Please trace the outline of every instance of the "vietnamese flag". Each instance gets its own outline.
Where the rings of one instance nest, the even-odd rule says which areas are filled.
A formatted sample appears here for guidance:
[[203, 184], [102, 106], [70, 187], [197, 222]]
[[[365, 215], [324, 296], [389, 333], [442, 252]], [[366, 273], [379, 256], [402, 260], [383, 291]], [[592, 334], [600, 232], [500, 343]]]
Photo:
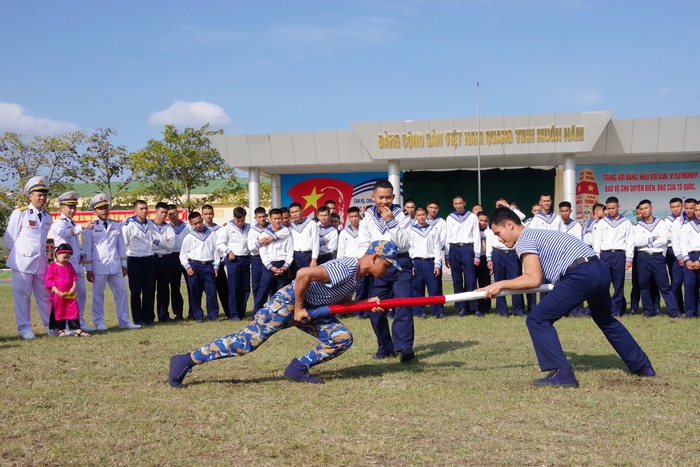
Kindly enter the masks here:
[[327, 178], [311, 178], [292, 186], [287, 192], [294, 202], [300, 203], [302, 207], [302, 214], [306, 217], [310, 214], [316, 214], [319, 207], [324, 205], [327, 200], [332, 200], [336, 202], [336, 212], [341, 216], [341, 222], [344, 222], [347, 210], [351, 205], [351, 200], [354, 187], [350, 184], [337, 179]]

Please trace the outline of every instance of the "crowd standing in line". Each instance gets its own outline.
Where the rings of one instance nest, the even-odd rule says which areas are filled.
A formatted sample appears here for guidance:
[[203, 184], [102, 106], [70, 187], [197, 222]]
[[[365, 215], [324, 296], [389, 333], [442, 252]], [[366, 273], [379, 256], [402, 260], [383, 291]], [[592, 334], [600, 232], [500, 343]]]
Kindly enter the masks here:
[[[237, 206], [231, 220], [222, 225], [213, 224], [214, 209], [210, 204], [190, 213], [188, 222], [180, 221], [176, 205], [160, 202], [155, 205], [155, 219], [148, 219], [148, 203], [138, 199], [134, 204], [134, 215], [119, 223], [109, 219], [110, 198], [102, 192], [89, 201], [96, 220], [77, 224], [73, 219], [78, 202], [78, 192], [66, 192], [57, 198], [61, 215], [54, 221], [45, 210], [48, 188], [42, 177], [33, 177], [24, 188], [31, 203], [13, 212], [7, 227], [8, 265], [12, 270], [15, 315], [19, 334], [25, 339], [34, 339], [29, 312], [32, 293], [48, 335], [76, 332], [67, 321], [62, 330], [51, 326], [51, 309], [56, 306], [46, 282], [49, 259], [44, 247], [50, 230], [57, 244], [67, 244], [73, 252], [68, 261], [76, 274], [75, 292], [81, 333], [107, 330], [104, 317], [104, 289], [109, 284], [116, 304], [118, 327], [125, 329], [184, 319], [184, 301], [179, 287], [184, 276], [187, 286], [188, 318], [198, 322], [225, 320], [245, 320], [259, 312], [276, 292], [290, 284], [302, 268], [319, 266], [337, 259], [362, 257], [373, 242], [390, 241], [396, 248], [396, 264], [385, 273], [357, 283], [356, 299], [406, 297], [442, 294], [444, 266], [450, 269], [455, 294], [485, 287], [492, 281], [512, 280], [522, 275], [522, 261], [516, 249], [503, 243], [489, 226], [489, 213], [479, 204], [468, 211], [464, 195], [453, 196], [453, 211], [444, 219], [439, 216], [440, 201], [430, 199], [424, 207], [407, 198], [403, 207], [396, 204], [392, 184], [384, 179], [375, 184], [372, 194], [373, 205], [366, 207], [362, 216], [359, 207], [348, 208], [344, 227], [331, 200], [318, 209], [317, 218], [304, 217], [301, 203], [270, 210], [257, 206], [252, 224], [246, 222], [247, 210]], [[647, 317], [658, 316], [662, 297], [669, 316], [690, 318], [700, 315], [700, 226], [698, 222], [700, 207], [693, 198], [669, 200], [671, 213], [666, 219], [655, 218], [650, 200], [640, 200], [635, 223], [620, 214], [619, 200], [613, 196], [592, 207], [591, 218], [585, 225], [571, 217], [572, 204], [562, 201], [554, 211], [552, 195], [544, 193], [533, 207], [530, 220], [506, 197], [497, 198], [494, 208], [508, 208], [527, 229], [561, 231], [589, 245], [609, 272], [614, 289], [611, 316], [640, 313]], [[378, 313], [359, 313], [355, 316], [370, 318], [377, 338], [376, 359], [395, 357], [406, 363], [414, 360], [414, 319], [447, 318], [443, 305], [429, 307], [403, 307]], [[504, 297], [495, 298], [495, 310], [500, 317], [523, 316], [537, 307], [535, 296], [513, 295], [510, 308]], [[491, 299], [455, 303], [456, 317], [473, 316], [481, 318], [492, 309]], [[624, 288], [625, 272], [633, 268], [633, 288], [628, 309]], [[568, 316], [590, 316], [590, 309], [584, 301], [572, 309]], [[92, 303], [87, 314], [86, 281], [93, 284]], [[254, 302], [252, 314], [245, 308], [251, 294]], [[123, 278], [129, 277], [130, 307]], [[202, 294], [207, 298], [202, 309]]]

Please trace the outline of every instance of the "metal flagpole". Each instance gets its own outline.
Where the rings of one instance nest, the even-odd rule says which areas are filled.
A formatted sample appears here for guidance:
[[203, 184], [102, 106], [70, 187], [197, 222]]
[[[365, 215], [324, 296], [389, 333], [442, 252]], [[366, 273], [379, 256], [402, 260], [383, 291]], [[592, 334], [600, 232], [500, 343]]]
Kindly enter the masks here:
[[478, 143], [477, 166], [478, 195], [478, 204], [482, 206], [482, 202], [481, 177], [481, 159], [480, 161], [481, 153], [481, 142], [480, 119], [480, 103], [479, 86], [479, 82], [477, 82], [476, 85], [477, 114], [477, 125], [478, 129], [477, 134]]

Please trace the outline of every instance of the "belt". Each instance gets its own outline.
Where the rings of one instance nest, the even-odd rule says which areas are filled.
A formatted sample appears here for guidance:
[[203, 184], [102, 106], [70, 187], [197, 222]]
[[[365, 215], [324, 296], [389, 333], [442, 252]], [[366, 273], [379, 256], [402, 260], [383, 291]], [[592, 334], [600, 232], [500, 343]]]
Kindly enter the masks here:
[[434, 262], [434, 258], [427, 258], [417, 257], [415, 258], [411, 258], [415, 261], [427, 261]]
[[602, 250], [602, 252], [610, 253], [625, 252], [625, 250], [621, 249], [611, 249], [609, 250]]
[[495, 248], [493, 248], [493, 252], [498, 252], [504, 254], [511, 254], [515, 252], [515, 250], [506, 250]]
[[402, 253], [397, 253], [397, 257], [404, 258], [410, 258], [410, 256], [408, 252], [404, 252]]
[[474, 245], [473, 241], [472, 243], [450, 243], [450, 246], [462, 247], [467, 246], [472, 246]]
[[158, 258], [163, 258], [170, 255], [169, 253], [167, 254], [159, 254], [157, 253], [153, 255]]
[[190, 262], [202, 265], [212, 265], [213, 263], [213, 261], [203, 261], [190, 259], [189, 262]]
[[641, 250], [637, 253], [653, 256], [660, 256], [665, 254], [661, 252], [659, 252], [641, 251]]
[[693, 251], [689, 251], [688, 254], [700, 254], [700, 250], [695, 250]]
[[293, 252], [298, 253], [309, 253], [313, 250], [308, 250], [302, 251], [296, 250]]
[[576, 260], [566, 269], [565, 274], [569, 272], [577, 266], [585, 263], [598, 261], [599, 258], [596, 256], [591, 256], [589, 257], [583, 257]]

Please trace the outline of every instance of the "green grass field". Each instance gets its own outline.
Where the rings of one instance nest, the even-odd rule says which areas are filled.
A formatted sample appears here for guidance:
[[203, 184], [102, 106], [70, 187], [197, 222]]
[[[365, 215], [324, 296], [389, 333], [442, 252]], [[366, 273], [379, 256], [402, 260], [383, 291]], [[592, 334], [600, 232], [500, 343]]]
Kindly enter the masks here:
[[[302, 356], [316, 341], [297, 329], [282, 331], [251, 355], [203, 364], [186, 378], [187, 389], [171, 389], [166, 382], [169, 356], [188, 351], [244, 326], [237, 322], [164, 324], [133, 331], [110, 330], [88, 339], [47, 337], [34, 310], [36, 341], [23, 341], [18, 337], [12, 310], [11, 285], [0, 285], [3, 318], [0, 322], [0, 371], [3, 391], [0, 412], [0, 465], [306, 465], [513, 465], [590, 465], [677, 466], [700, 465], [700, 320], [621, 318], [649, 355], [660, 376], [644, 380], [631, 376], [590, 319], [562, 319], [556, 327], [582, 387], [578, 389], [534, 388], [529, 382], [540, 375], [523, 319], [494, 316], [416, 320], [416, 364], [370, 360], [377, 347], [369, 320], [345, 319], [356, 339], [348, 353], [310, 371], [326, 379], [326, 385], [294, 384], [283, 379], [283, 370], [293, 357]], [[113, 304], [108, 313], [108, 325], [116, 326]]]

